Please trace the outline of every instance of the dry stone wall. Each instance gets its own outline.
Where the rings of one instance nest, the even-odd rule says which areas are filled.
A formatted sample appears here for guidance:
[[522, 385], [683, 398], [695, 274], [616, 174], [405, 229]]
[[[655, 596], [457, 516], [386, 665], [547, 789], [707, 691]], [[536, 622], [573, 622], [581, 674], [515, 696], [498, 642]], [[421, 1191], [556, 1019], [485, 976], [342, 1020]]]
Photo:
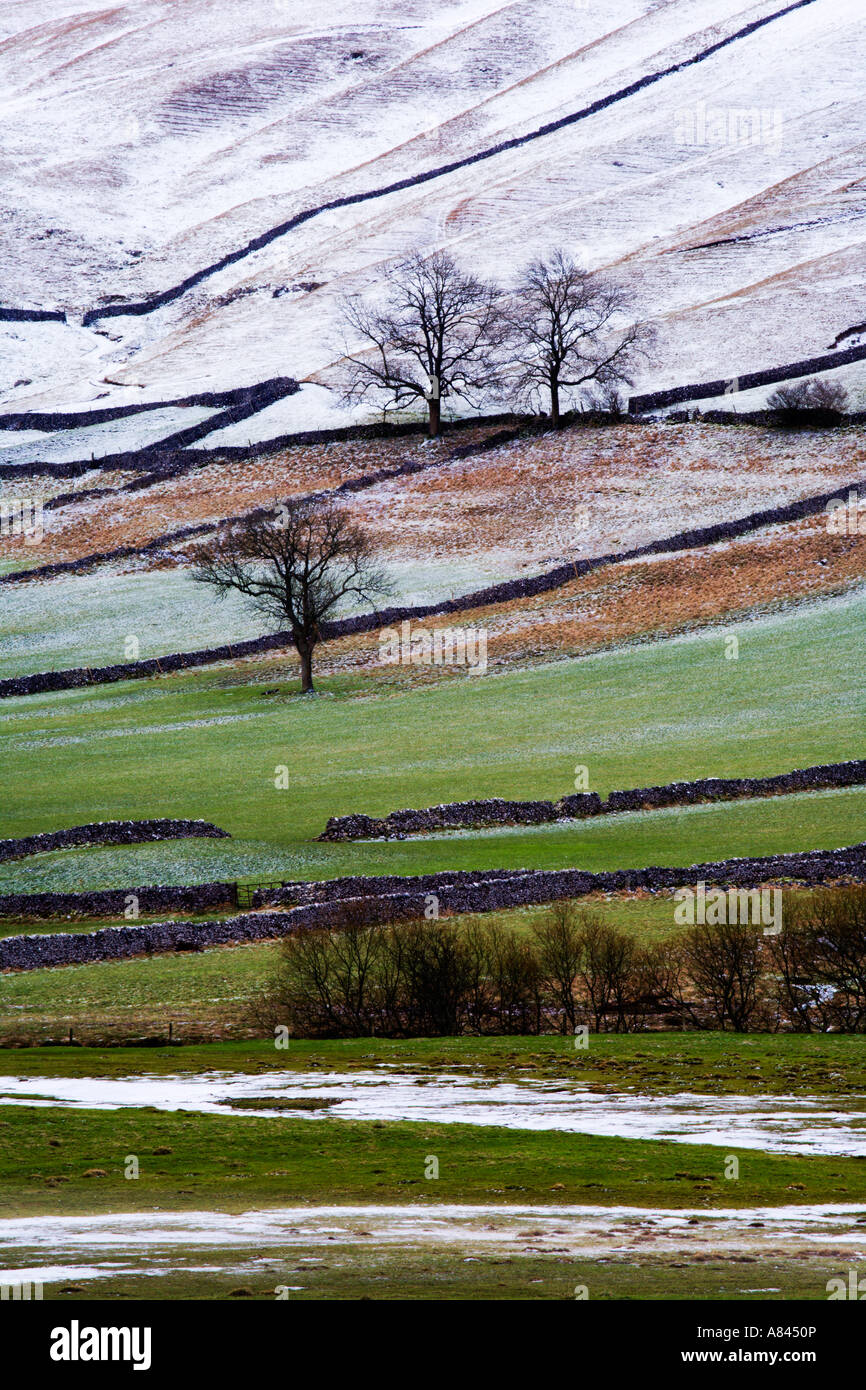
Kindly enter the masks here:
[[596, 873], [580, 870], [447, 872], [416, 877], [348, 878], [313, 884], [288, 884], [271, 895], [269, 909], [242, 914], [217, 922], [169, 922], [104, 929], [91, 933], [59, 933], [11, 937], [0, 941], [0, 969], [28, 969], [122, 958], [157, 952], [203, 949], [208, 946], [281, 937], [300, 930], [339, 924], [350, 904], [354, 920], [381, 923], [411, 917], [423, 918], [434, 893], [442, 913], [485, 912], [526, 905], [538, 905], [600, 891], [662, 891], [703, 881], [724, 887], [755, 887], [762, 883], [787, 881], [811, 885], [832, 882], [866, 882], [866, 842], [844, 848], [719, 861], [683, 867], [656, 866]]
[[38, 833], [27, 837], [0, 840], [0, 862], [22, 858], [33, 854], [75, 847], [97, 845], [117, 845], [185, 838], [229, 838], [228, 833], [210, 822], [199, 820], [164, 819], [136, 821], [111, 821], [86, 824], [51, 832]]
[[853, 786], [866, 783], [866, 759], [810, 767], [763, 778], [710, 778], [611, 792], [604, 802], [597, 793], [572, 794], [557, 801], [512, 801], [501, 799], [448, 803], [424, 809], [395, 811], [380, 819], [361, 814], [331, 818], [319, 839], [325, 842], [375, 838], [398, 838], [443, 829], [546, 823], [565, 818], [576, 819], [651, 808], [787, 794], [792, 792]]

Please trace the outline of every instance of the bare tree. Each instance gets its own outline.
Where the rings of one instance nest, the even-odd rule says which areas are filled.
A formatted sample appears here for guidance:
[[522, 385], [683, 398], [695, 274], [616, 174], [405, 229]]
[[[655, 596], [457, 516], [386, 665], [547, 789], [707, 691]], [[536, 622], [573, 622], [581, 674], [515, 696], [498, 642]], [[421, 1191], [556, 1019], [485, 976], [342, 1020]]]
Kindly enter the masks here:
[[501, 291], [493, 284], [461, 271], [449, 255], [440, 251], [427, 258], [416, 252], [390, 272], [384, 303], [370, 307], [357, 296], [344, 300], [343, 311], [348, 337], [355, 341], [345, 349], [346, 378], [343, 394], [348, 403], [375, 401], [387, 409], [399, 409], [423, 400], [428, 410], [428, 433], [431, 438], [439, 435], [442, 400], [457, 396], [475, 409], [481, 399], [497, 389], [500, 378], [499, 350], [505, 335], [505, 325], [498, 303]]
[[577, 1013], [574, 989], [576, 976], [583, 960], [585, 915], [578, 916], [572, 903], [563, 900], [554, 904], [541, 922], [535, 924], [533, 930], [541, 968], [551, 999], [554, 1021], [562, 1033], [575, 1032]]
[[199, 549], [192, 578], [213, 587], [219, 599], [234, 591], [243, 596], [254, 610], [291, 631], [300, 658], [302, 692], [313, 692], [312, 661], [314, 647], [322, 638], [322, 624], [335, 613], [342, 600], [352, 597], [372, 604], [390, 592], [390, 585], [373, 558], [371, 539], [339, 506], [291, 498], [278, 506], [272, 515], [255, 514], [229, 525], [213, 542]]
[[723, 1030], [730, 1026], [736, 1032], [749, 1032], [759, 1018], [762, 1004], [762, 972], [761, 939], [752, 927], [742, 924], [721, 923], [695, 925], [682, 938], [686, 967], [693, 986], [711, 1012], [717, 1026]]
[[595, 387], [611, 398], [620, 384], [632, 384], [632, 373], [636, 360], [647, 352], [651, 331], [642, 324], [621, 324], [628, 310], [620, 291], [600, 277], [578, 268], [564, 250], [557, 250], [546, 260], [536, 260], [527, 267], [509, 313], [511, 356], [515, 372], [518, 394], [529, 400], [548, 394], [553, 428], [560, 428], [562, 393]]
[[866, 887], [860, 885], [837, 889], [822, 889], [804, 898], [788, 897], [782, 930], [772, 941], [772, 961], [775, 991], [782, 1014], [796, 1031], [819, 1031], [866, 1032]]
[[[577, 974], [578, 992], [586, 1011], [592, 1018], [594, 1031], [628, 1031], [628, 1019], [639, 973], [640, 954], [636, 941], [626, 933], [587, 913], [583, 915], [581, 927], [581, 959]], [[613, 1027], [608, 1021], [613, 1016]]]

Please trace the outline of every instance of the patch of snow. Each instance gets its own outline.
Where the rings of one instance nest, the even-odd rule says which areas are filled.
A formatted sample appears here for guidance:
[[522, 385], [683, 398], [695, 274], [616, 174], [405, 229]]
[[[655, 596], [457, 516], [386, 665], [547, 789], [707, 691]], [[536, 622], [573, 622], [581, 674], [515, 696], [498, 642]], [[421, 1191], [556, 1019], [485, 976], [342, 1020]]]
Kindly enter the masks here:
[[[658, 1095], [588, 1091], [567, 1082], [489, 1082], [480, 1077], [441, 1075], [434, 1079], [403, 1073], [270, 1073], [254, 1076], [212, 1072], [195, 1075], [124, 1078], [120, 1079], [52, 1078], [3, 1079], [0, 1083], [0, 1102], [47, 1106], [56, 1104], [111, 1110], [133, 1105], [213, 1114], [230, 1112], [291, 1117], [332, 1112], [338, 1119], [459, 1123], [540, 1131], [554, 1131], [759, 1149], [779, 1153], [866, 1157], [866, 1107], [805, 1097], [676, 1094]], [[243, 1098], [264, 1096], [280, 1101], [316, 1096], [327, 1100], [327, 1107], [315, 1112], [243, 1108]]]
[[[866, 1228], [863, 1204], [794, 1205], [781, 1207], [649, 1209], [616, 1205], [440, 1204], [431, 1202], [400, 1205], [297, 1206], [232, 1214], [211, 1211], [119, 1213], [101, 1215], [6, 1218], [0, 1221], [0, 1280], [44, 1278], [55, 1269], [65, 1278], [64, 1266], [39, 1267], [38, 1254], [49, 1249], [53, 1258], [112, 1253], [115, 1264], [91, 1265], [96, 1277], [137, 1271], [124, 1266], [147, 1259], [153, 1274], [188, 1267], [182, 1260], [187, 1250], [299, 1250], [341, 1245], [455, 1249], [464, 1253], [563, 1254], [587, 1258], [672, 1253], [732, 1258], [747, 1251], [750, 1256], [801, 1257], [813, 1251], [826, 1257], [827, 1247], [838, 1247], [840, 1261], [866, 1258]], [[308, 1255], [298, 1263], [313, 1263]]]

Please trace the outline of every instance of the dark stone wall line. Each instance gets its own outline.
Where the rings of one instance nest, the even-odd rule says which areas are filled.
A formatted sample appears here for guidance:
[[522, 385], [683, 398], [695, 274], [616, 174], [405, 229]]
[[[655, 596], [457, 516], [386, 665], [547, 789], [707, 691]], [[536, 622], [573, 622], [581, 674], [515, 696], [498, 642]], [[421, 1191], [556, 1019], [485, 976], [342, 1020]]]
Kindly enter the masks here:
[[7, 306], [0, 306], [0, 321], [21, 322], [40, 322], [45, 321], [66, 322], [66, 315], [64, 310], [50, 310], [18, 308]]
[[427, 808], [398, 810], [378, 819], [361, 813], [330, 818], [319, 840], [339, 842], [375, 838], [397, 838], [449, 828], [475, 828], [488, 826], [551, 823], [560, 819], [579, 819], [652, 808], [688, 805], [866, 784], [866, 760], [848, 760], [760, 778], [708, 778], [611, 792], [604, 802], [597, 793], [570, 794], [557, 801], [511, 801], [500, 799], [447, 803]]
[[159, 818], [139, 821], [112, 821], [86, 824], [51, 832], [44, 832], [24, 837], [0, 840], [0, 862], [23, 858], [37, 853], [82, 846], [127, 844], [195, 837], [228, 838], [228, 833], [212, 823], [201, 820]]
[[44, 919], [68, 917], [81, 918], [117, 917], [124, 916], [130, 895], [137, 900], [139, 914], [174, 911], [207, 911], [235, 905], [236, 885], [231, 881], [188, 886], [152, 886], [78, 892], [13, 893], [0, 896], [0, 918], [19, 917]]
[[[311, 444], [397, 438], [421, 434], [422, 428], [418, 422], [379, 422], [291, 433], [244, 445], [224, 445], [217, 448], [196, 448], [192, 446], [167, 451], [163, 440], [149, 447], [151, 453], [143, 456], [141, 450], [112, 456], [111, 470], [151, 473], [155, 469], [162, 476], [175, 476], [205, 463], [218, 463], [262, 457], [282, 449]], [[449, 433], [491, 424], [521, 424], [526, 428], [538, 427], [538, 417], [505, 410], [448, 422], [445, 427]], [[103, 468], [106, 461], [102, 458], [39, 463], [38, 476], [74, 477]], [[0, 464], [0, 478], [29, 478], [36, 467], [33, 463], [15, 464]], [[205, 397], [233, 393], [212, 393], [163, 404], [170, 405], [211, 404]], [[117, 409], [130, 413], [157, 407], [148, 405]], [[0, 429], [4, 422], [28, 417], [0, 417]], [[20, 428], [10, 422], [5, 428]], [[143, 485], [140, 480], [128, 486]], [[21, 428], [34, 427], [22, 423]], [[242, 388], [247, 392], [257, 388]]]
[[751, 887], [780, 880], [812, 885], [843, 880], [866, 882], [866, 843], [831, 851], [812, 851], [771, 856], [732, 859], [682, 867], [656, 867], [595, 873], [574, 869], [555, 871], [482, 871], [399, 878], [344, 879], [325, 884], [287, 885], [270, 899], [274, 907], [287, 903], [286, 910], [251, 912], [213, 923], [171, 922], [104, 929], [91, 933], [58, 933], [10, 937], [0, 941], [0, 970], [23, 970], [131, 957], [156, 952], [203, 949], [208, 946], [277, 938], [300, 930], [338, 925], [350, 903], [353, 919], [378, 924], [409, 917], [423, 918], [431, 892], [437, 896], [441, 913], [488, 912], [518, 906], [538, 905], [600, 891], [662, 891], [703, 881], [724, 887]]
[[[31, 477], [34, 473], [55, 476], [75, 476], [95, 468], [117, 470], [151, 468], [163, 456], [170, 458], [176, 453], [229, 425], [242, 422], [283, 398], [297, 393], [301, 387], [292, 378], [275, 378], [235, 392], [221, 393], [230, 403], [208, 419], [174, 432], [160, 440], [137, 449], [102, 455], [98, 460], [81, 460], [65, 465], [54, 465], [33, 460], [25, 464], [0, 464], [0, 478]], [[73, 468], [80, 470], [79, 474], [55, 471]], [[63, 417], [41, 416], [43, 420]], [[28, 419], [26, 415], [7, 419]], [[207, 404], [206, 399], [199, 397], [200, 404]], [[137, 413], [135, 406], [126, 413]], [[62, 424], [61, 429], [73, 427]], [[149, 405], [147, 409], [159, 408]]]
[[269, 383], [264, 382], [245, 387], [232, 388], [222, 391], [207, 391], [165, 400], [129, 403], [125, 405], [98, 407], [91, 409], [55, 412], [40, 412], [34, 411], [0, 413], [0, 430], [36, 430], [53, 433], [93, 426], [151, 411], [173, 408], [212, 407], [216, 409], [248, 404]]
[[[210, 533], [240, 520], [273, 516], [273, 507], [258, 507], [244, 513], [178, 528], [162, 534], [139, 546], [122, 546], [103, 552], [98, 552], [70, 561], [62, 561], [26, 570], [19, 570], [0, 577], [0, 586], [55, 577], [61, 574], [86, 572], [103, 563], [146, 555], [174, 543]], [[443, 456], [423, 459], [409, 459], [400, 464], [348, 479], [334, 488], [306, 494], [296, 500], [322, 500], [336, 498], [370, 488], [381, 482], [431, 469], [496, 447], [517, 437], [519, 430], [501, 430], [482, 443], [459, 446]], [[135, 490], [136, 484], [129, 484], [123, 490]], [[66, 494], [66, 501], [74, 499]], [[80, 500], [81, 493], [73, 500]]]

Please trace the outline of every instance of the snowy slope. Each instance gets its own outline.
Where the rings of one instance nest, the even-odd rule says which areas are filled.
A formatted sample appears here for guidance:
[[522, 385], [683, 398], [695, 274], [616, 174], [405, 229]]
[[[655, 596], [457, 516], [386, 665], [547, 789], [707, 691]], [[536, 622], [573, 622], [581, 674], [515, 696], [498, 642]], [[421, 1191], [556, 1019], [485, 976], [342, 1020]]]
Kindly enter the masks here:
[[[528, 255], [563, 243], [589, 267], [606, 267], [629, 287], [637, 315], [659, 325], [658, 349], [638, 384], [645, 390], [761, 368], [819, 353], [863, 319], [864, 131], [862, 0], [813, 0], [705, 58], [574, 123], [417, 186], [321, 213], [149, 314], [103, 318], [82, 327], [85, 312], [161, 292], [307, 208], [389, 185], [534, 131], [649, 75], [689, 59], [749, 24], [787, 8], [781, 0], [521, 0], [431, 4], [429, 0], [335, 0], [324, 15], [300, 1], [132, 0], [105, 9], [65, 0], [9, 0], [0, 10], [2, 208], [0, 214], [1, 304], [66, 312], [68, 323], [0, 323], [0, 403], [20, 410], [159, 399], [286, 375], [318, 383], [283, 409], [305, 427], [342, 421], [322, 387], [340, 350], [338, 299], [376, 286], [388, 261], [411, 247], [447, 247], [474, 269], [509, 280]], [[243, 438], [267, 435], [248, 422]]]

